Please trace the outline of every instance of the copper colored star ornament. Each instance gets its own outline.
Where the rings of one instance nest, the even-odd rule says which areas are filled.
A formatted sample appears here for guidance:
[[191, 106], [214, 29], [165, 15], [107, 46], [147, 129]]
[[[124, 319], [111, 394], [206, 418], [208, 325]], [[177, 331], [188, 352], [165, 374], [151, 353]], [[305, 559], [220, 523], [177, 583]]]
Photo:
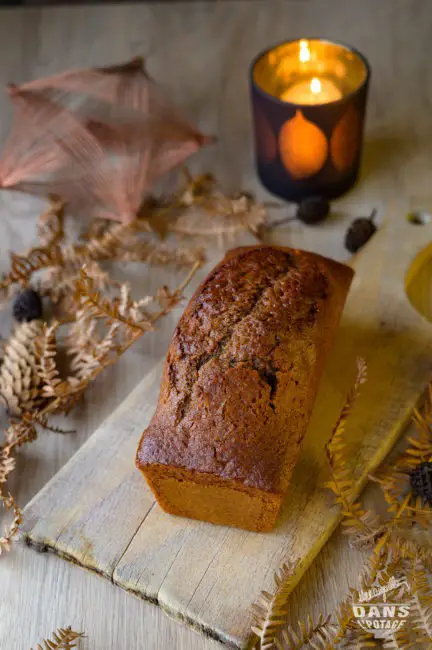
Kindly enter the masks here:
[[72, 70], [17, 86], [9, 84], [8, 92], [14, 111], [14, 122], [0, 161], [0, 188], [27, 192], [41, 196], [58, 195], [68, 204], [69, 211], [128, 223], [136, 218], [143, 200], [157, 179], [183, 161], [202, 146], [215, 142], [213, 137], [204, 135], [178, 113], [159, 86], [146, 72], [142, 59], [136, 58], [126, 63], [109, 67]]

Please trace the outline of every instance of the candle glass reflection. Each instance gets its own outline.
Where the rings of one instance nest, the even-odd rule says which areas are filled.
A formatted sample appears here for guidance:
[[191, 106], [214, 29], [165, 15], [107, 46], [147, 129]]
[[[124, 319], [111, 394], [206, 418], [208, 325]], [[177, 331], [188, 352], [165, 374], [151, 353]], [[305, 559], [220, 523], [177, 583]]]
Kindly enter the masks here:
[[368, 64], [362, 55], [347, 46], [318, 39], [303, 39], [281, 44], [259, 55], [251, 65], [251, 87], [257, 167], [262, 182], [270, 191], [286, 199], [296, 201], [316, 193], [331, 199], [339, 196], [352, 186], [358, 176], [367, 95], [370, 73]]

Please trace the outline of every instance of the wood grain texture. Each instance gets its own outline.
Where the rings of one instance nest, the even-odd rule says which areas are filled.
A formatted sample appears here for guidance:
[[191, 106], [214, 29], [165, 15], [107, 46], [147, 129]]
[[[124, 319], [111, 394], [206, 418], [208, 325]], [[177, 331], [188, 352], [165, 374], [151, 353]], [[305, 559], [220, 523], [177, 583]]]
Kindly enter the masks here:
[[[372, 84], [368, 111], [362, 177], [353, 191], [334, 204], [334, 216], [315, 230], [296, 223], [274, 232], [269, 241], [314, 250], [341, 260], [348, 258], [343, 246], [343, 233], [351, 220], [377, 206], [380, 224], [390, 203], [392, 218], [403, 219], [413, 196], [430, 194], [432, 124], [430, 119], [432, 62], [425, 54], [429, 50], [432, 6], [429, 0], [331, 0], [269, 0], [209, 2], [197, 2], [144, 3], [35, 9], [2, 10], [0, 16], [1, 59], [0, 84], [23, 81], [70, 67], [115, 62], [140, 53], [147, 54], [150, 72], [164, 83], [170, 95], [203, 130], [219, 135], [219, 144], [196, 157], [191, 166], [196, 170], [214, 171], [226, 187], [254, 189], [260, 198], [270, 198], [257, 181], [253, 165], [247, 75], [249, 62], [259, 50], [275, 42], [308, 34], [320, 34], [352, 44], [367, 56], [372, 68]], [[154, 650], [217, 650], [218, 644], [170, 621], [159, 609], [132, 598], [120, 589], [52, 555], [40, 555], [21, 546], [0, 560], [0, 647], [28, 648], [61, 624], [87, 631], [86, 650], [118, 650], [122, 648]], [[48, 481], [127, 395], [166, 349], [176, 315], [160, 324], [158, 331], [143, 338], [115, 368], [99, 378], [70, 422], [78, 432], [68, 437], [45, 433], [29, 447], [21, 451], [10, 487], [23, 505]], [[338, 532], [332, 537], [295, 590], [289, 604], [291, 621], [331, 609], [357, 580], [365, 556], [351, 548]], [[43, 206], [27, 196], [1, 194], [0, 199], [0, 272], [8, 268], [7, 252], [23, 250], [35, 237], [35, 216]], [[173, 285], [176, 279], [168, 272], [134, 269], [142, 292], [150, 291], [162, 281]], [[0, 134], [3, 139], [10, 125], [10, 111], [6, 94], [0, 94]], [[7, 337], [11, 318], [1, 314], [0, 334]]]
[[[347, 391], [353, 381], [356, 355], [367, 361], [369, 378], [356, 409], [350, 419], [346, 437], [351, 469], [357, 479], [357, 491], [362, 488], [368, 476], [386, 456], [403, 430], [432, 373], [432, 326], [412, 307], [405, 293], [405, 274], [422, 245], [424, 234], [432, 232], [432, 225], [411, 235], [412, 225], [404, 221], [393, 220], [385, 224], [355, 261], [356, 274], [343, 315], [340, 330], [326, 368], [302, 452], [275, 530], [270, 533], [258, 534], [167, 515], [159, 507], [134, 466], [136, 447], [143, 429], [147, 427], [157, 403], [162, 363], [153, 370], [51, 482], [26, 507], [23, 531], [27, 543], [46, 548], [102, 575], [121, 587], [158, 605], [170, 615], [215, 638], [238, 648], [246, 648], [250, 639], [251, 607], [261, 590], [271, 591], [274, 573], [284, 563], [291, 564], [297, 583], [337, 526], [340, 514], [327, 491], [322, 488], [329, 475], [324, 449]], [[119, 531], [114, 538], [111, 532], [115, 526]]]

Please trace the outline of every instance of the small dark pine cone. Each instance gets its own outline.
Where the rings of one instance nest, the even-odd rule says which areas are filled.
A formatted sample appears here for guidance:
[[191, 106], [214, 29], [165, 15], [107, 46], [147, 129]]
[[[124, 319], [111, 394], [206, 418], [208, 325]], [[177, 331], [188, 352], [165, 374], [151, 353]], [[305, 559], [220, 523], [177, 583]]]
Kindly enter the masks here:
[[355, 219], [351, 224], [348, 229], [345, 236], [345, 246], [350, 253], [355, 253], [366, 244], [366, 243], [372, 236], [376, 232], [377, 228], [373, 222], [376, 212], [374, 209], [370, 217], [363, 217]]
[[311, 196], [301, 201], [298, 206], [296, 214], [297, 219], [308, 225], [318, 223], [327, 217], [330, 211], [330, 204], [328, 200], [321, 196]]
[[432, 462], [423, 462], [413, 469], [410, 474], [410, 480], [412, 489], [415, 495], [421, 498], [423, 502], [427, 502], [432, 507]]
[[24, 289], [15, 299], [13, 305], [13, 314], [15, 319], [19, 322], [29, 322], [37, 319], [41, 319], [42, 315], [42, 302], [38, 293], [32, 289]]

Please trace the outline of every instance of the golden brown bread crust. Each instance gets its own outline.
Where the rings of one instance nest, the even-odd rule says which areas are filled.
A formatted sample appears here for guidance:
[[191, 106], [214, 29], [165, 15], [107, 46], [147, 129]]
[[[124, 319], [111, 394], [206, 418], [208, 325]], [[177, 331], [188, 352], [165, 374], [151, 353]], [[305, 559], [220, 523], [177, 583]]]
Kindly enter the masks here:
[[[199, 475], [210, 485], [212, 478], [225, 480], [241, 489], [256, 489], [275, 495], [283, 495], [289, 482], [308, 423], [325, 359], [338, 323], [353, 273], [348, 267], [311, 253], [279, 247], [257, 246], [235, 249], [212, 271], [191, 299], [174, 333], [165, 365], [157, 410], [139, 445], [136, 461], [162, 503], [152, 468], [177, 468], [189, 470], [191, 481]], [[160, 504], [170, 511], [169, 504]]]

